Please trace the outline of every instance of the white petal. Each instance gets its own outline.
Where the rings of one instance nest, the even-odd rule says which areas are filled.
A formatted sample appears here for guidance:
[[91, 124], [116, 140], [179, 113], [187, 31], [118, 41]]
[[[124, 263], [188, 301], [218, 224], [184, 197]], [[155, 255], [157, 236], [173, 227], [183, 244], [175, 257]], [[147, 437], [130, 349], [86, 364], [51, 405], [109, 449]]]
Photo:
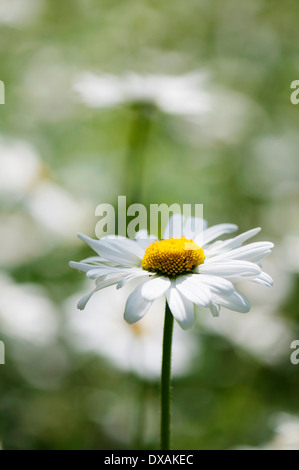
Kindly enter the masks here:
[[261, 231], [261, 227], [256, 227], [256, 228], [249, 230], [229, 240], [227, 240], [224, 242], [228, 248], [234, 248], [240, 246], [246, 241], [256, 235]]
[[148, 230], [142, 229], [140, 230], [136, 233], [136, 240], [141, 239], [146, 239], [150, 237], [150, 236], [147, 231]]
[[[103, 241], [109, 241], [118, 251], [119, 249], [123, 252], [124, 248], [129, 252], [135, 254], [141, 259], [143, 258], [145, 250], [141, 247], [140, 246], [136, 241], [129, 238], [117, 235], [111, 235], [103, 237], [99, 240], [100, 244]], [[141, 238], [141, 232], [143, 232], [148, 233], [144, 230], [137, 232]]]
[[220, 262], [212, 262], [209, 260], [196, 268], [196, 272], [203, 274], [209, 274], [226, 278], [232, 281], [237, 281], [243, 278], [250, 278], [255, 277], [259, 275], [261, 271], [260, 267], [253, 263], [246, 261], [232, 260]]
[[192, 302], [186, 298], [180, 295], [174, 284], [166, 293], [167, 301], [170, 309], [174, 317], [183, 329], [187, 329], [192, 327], [194, 323], [195, 318], [194, 311], [194, 306]]
[[108, 287], [117, 283], [122, 279], [123, 275], [124, 274], [119, 274], [119, 275], [107, 278], [97, 282], [95, 291], [98, 291], [104, 288]]
[[184, 237], [188, 239], [193, 239], [194, 241], [197, 236], [202, 242], [203, 233], [207, 226], [206, 220], [196, 217], [186, 217], [182, 214], [175, 214], [170, 217], [166, 228], [163, 235], [163, 239], [167, 239], [171, 237], [178, 238]]
[[81, 271], [87, 272], [94, 268], [96, 266], [88, 264], [82, 262], [78, 262], [70, 261], [69, 264], [70, 267]]
[[250, 305], [248, 301], [245, 296], [241, 293], [239, 291], [235, 290], [231, 295], [227, 296], [223, 296], [213, 295], [213, 301], [218, 304], [223, 306], [231, 310], [237, 311], [241, 313], [247, 313], [250, 309]]
[[94, 264], [98, 265], [100, 262], [100, 265], [103, 261], [102, 257], [98, 256], [92, 256], [94, 257], [89, 257], [85, 259], [81, 260], [81, 262], [86, 263]]
[[140, 283], [134, 290], [130, 295], [127, 300], [124, 314], [124, 318], [129, 324], [133, 324], [142, 318], [146, 313], [152, 304], [152, 302], [149, 302], [144, 299], [141, 294], [141, 290], [144, 283]]
[[175, 238], [179, 238], [183, 237], [184, 217], [180, 214], [173, 214], [169, 219], [163, 235], [163, 239], [167, 239], [172, 237]]
[[104, 266], [96, 267], [97, 268], [92, 267], [87, 273], [87, 277], [90, 279], [95, 279], [99, 277], [104, 276], [116, 274], [130, 274], [131, 272], [130, 268], [126, 269], [125, 268], [113, 267], [102, 265]]
[[219, 241], [212, 246], [206, 249], [206, 253], [210, 254], [209, 255], [213, 254], [213, 255], [222, 253], [232, 249], [240, 247], [243, 243], [254, 236], [261, 231], [261, 227], [258, 227], [243, 233], [233, 238], [223, 241]]
[[170, 287], [171, 283], [169, 279], [165, 277], [156, 276], [147, 282], [143, 284], [141, 291], [141, 293], [144, 299], [148, 301], [152, 301], [155, 300], [164, 294], [167, 290]]
[[263, 258], [271, 253], [271, 249], [275, 246], [270, 242], [256, 242], [225, 252], [208, 259], [211, 261], [216, 261], [225, 259], [236, 260], [244, 260], [254, 262], [259, 262]]
[[190, 217], [184, 219], [183, 231], [183, 235], [185, 238], [195, 240], [195, 238], [199, 239], [203, 239], [203, 233], [207, 226], [207, 224], [205, 220], [200, 218]]
[[200, 281], [204, 284], [208, 285], [208, 288], [209, 286], [211, 292], [216, 293], [223, 295], [223, 294], [227, 295], [232, 293], [235, 289], [235, 288], [231, 281], [228, 280], [219, 276], [208, 275], [204, 274], [200, 274]]
[[136, 239], [137, 243], [141, 246], [144, 251], [146, 250], [148, 246], [154, 242], [158, 238], [154, 235], [149, 235], [147, 231], [145, 230], [140, 230], [136, 235]]
[[77, 308], [80, 310], [84, 310], [85, 307], [87, 303], [90, 299], [94, 292], [94, 290], [93, 290], [81, 298], [77, 304]]
[[95, 252], [99, 254], [97, 248], [98, 250], [98, 246], [99, 240], [95, 240], [83, 234], [79, 233], [77, 234], [78, 238], [79, 238], [92, 248]]
[[196, 274], [189, 274], [191, 275], [181, 276], [176, 279], [175, 284], [177, 288], [181, 294], [192, 302], [198, 305], [206, 307], [210, 305], [211, 299], [211, 294], [208, 286], [200, 281], [201, 276]]
[[[211, 302], [209, 306], [209, 308], [211, 312], [214, 317], [219, 317], [221, 306], [213, 302]], [[194, 305], [195, 314], [200, 314], [202, 313], [201, 308], [200, 306]]]
[[141, 262], [142, 258], [144, 254], [144, 250], [139, 246], [137, 242], [129, 239], [123, 238], [113, 238], [109, 239], [107, 238], [100, 240], [94, 240], [82, 234], [78, 234], [78, 237], [84, 241], [97, 253], [105, 259], [124, 266], [139, 266]]
[[121, 238], [119, 237], [114, 239], [108, 240], [99, 240], [100, 244], [103, 244], [104, 247], [115, 250], [116, 254], [120, 254], [127, 257], [129, 262], [133, 263], [133, 259], [142, 260], [144, 255], [144, 249], [134, 240], [127, 238]]
[[[202, 246], [203, 246], [209, 243], [220, 236], [227, 233], [231, 233], [237, 230], [239, 226], [232, 224], [217, 224], [219, 225], [212, 226], [204, 231], [203, 236], [203, 242]], [[196, 238], [194, 241], [196, 242]]]
[[117, 284], [117, 289], [121, 288], [130, 281], [139, 277], [149, 277], [155, 275], [155, 273], [151, 273], [146, 271], [142, 269], [135, 269], [134, 272], [128, 275], [124, 275], [126, 276]]
[[252, 280], [252, 281], [262, 285], [264, 285], [268, 287], [272, 287], [273, 285], [273, 280], [267, 273], [263, 272], [261, 272], [260, 275], [253, 279]]
[[87, 303], [95, 292], [100, 290], [106, 287], [116, 284], [120, 280], [120, 276], [114, 276], [113, 278], [101, 280], [100, 282], [97, 282], [97, 285], [95, 289], [94, 289], [90, 292], [80, 299], [77, 305], [77, 308], [83, 311]]
[[211, 302], [210, 306], [210, 310], [213, 316], [215, 317], [219, 317], [220, 311], [220, 305], [219, 305], [215, 303]]

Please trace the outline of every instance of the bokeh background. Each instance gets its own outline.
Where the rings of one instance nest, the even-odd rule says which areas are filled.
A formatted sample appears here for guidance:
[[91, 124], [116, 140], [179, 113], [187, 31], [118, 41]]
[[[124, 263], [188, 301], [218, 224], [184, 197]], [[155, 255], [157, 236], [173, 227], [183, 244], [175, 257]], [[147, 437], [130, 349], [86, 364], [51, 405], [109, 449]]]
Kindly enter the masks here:
[[299, 338], [299, 254], [298, 187], [299, 108], [290, 103], [290, 83], [299, 77], [298, 46], [298, 5], [295, 1], [233, 0], [209, 2], [205, 0], [130, 0], [123, 2], [112, 0], [0, 0], [0, 78], [6, 85], [6, 104], [0, 107], [0, 287], [0, 339], [6, 344], [6, 365], [0, 365], [0, 440], [3, 449], [156, 449], [159, 445], [159, 375], [162, 333], [163, 307], [159, 302], [135, 328], [125, 324], [122, 317], [127, 291], [110, 288], [94, 297], [84, 312], [76, 311], [77, 299], [92, 286], [81, 274], [68, 268], [69, 260], [79, 260], [92, 254], [75, 236], [78, 231], [94, 237], [96, 205], [105, 202], [116, 205], [118, 195], [127, 194], [128, 203], [202, 203], [208, 224], [227, 222], [239, 224], [241, 232], [260, 225], [263, 230], [255, 239], [274, 241], [276, 250], [265, 262], [265, 270], [274, 278], [274, 289], [253, 284], [242, 287], [253, 305], [247, 316], [223, 309], [220, 319], [213, 319], [204, 309], [192, 331], [175, 330], [173, 374], [172, 448], [177, 449], [231, 449], [236, 448], [299, 449], [299, 365], [290, 364], [291, 342]]

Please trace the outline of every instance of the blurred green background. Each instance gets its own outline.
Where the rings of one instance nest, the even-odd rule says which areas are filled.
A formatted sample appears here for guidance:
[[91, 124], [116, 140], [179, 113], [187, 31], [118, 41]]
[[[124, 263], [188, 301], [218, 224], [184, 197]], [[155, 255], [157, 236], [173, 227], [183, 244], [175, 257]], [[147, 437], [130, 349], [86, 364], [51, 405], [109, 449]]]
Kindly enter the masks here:
[[290, 83], [299, 77], [298, 46], [298, 3], [293, 0], [283, 2], [259, 0], [236, 1], [178, 0], [130, 0], [123, 2], [112, 0], [0, 0], [0, 78], [6, 86], [6, 104], [0, 106], [0, 262], [0, 338], [6, 345], [6, 365], [0, 365], [0, 441], [3, 449], [156, 449], [159, 445], [159, 366], [162, 331], [159, 305], [141, 326], [131, 328], [123, 322], [122, 313], [126, 293], [110, 291], [96, 295], [84, 312], [78, 312], [75, 306], [82, 293], [93, 286], [81, 274], [68, 268], [69, 260], [79, 260], [92, 254], [75, 236], [80, 231], [94, 238], [95, 207], [102, 202], [116, 204], [118, 195], [127, 194], [129, 202], [154, 203], [202, 203], [208, 223], [236, 222], [242, 232], [259, 225], [264, 230], [255, 239], [274, 241], [276, 250], [265, 262], [265, 269], [274, 279], [274, 289], [253, 284], [242, 287], [253, 307], [247, 316], [223, 310], [220, 319], [211, 318], [205, 309], [190, 332], [177, 331], [174, 346], [172, 441], [173, 449], [299, 448], [299, 365], [290, 364], [291, 342], [299, 338], [299, 251], [298, 188], [299, 108], [290, 103]]

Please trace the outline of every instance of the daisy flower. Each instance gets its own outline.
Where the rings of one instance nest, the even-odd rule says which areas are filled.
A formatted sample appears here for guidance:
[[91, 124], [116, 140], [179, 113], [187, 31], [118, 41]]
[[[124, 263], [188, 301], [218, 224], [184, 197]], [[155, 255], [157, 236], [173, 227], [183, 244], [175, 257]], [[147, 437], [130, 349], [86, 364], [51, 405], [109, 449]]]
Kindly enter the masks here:
[[74, 89], [85, 104], [94, 108], [105, 109], [120, 106], [129, 103], [151, 103], [163, 112], [170, 115], [195, 116], [205, 114], [211, 109], [211, 95], [205, 90], [205, 86], [207, 79], [207, 74], [204, 72], [194, 71], [181, 75], [175, 75], [171, 76], [167, 75], [147, 74], [141, 75], [133, 72], [129, 72], [120, 76], [116, 76], [108, 74], [95, 74], [88, 72], [81, 73], [74, 82]]
[[170, 218], [161, 241], [151, 235], [146, 236], [145, 231], [138, 232], [135, 240], [119, 237], [108, 237], [96, 240], [81, 234], [77, 235], [95, 251], [97, 255], [78, 262], [70, 262], [70, 267], [86, 272], [87, 278], [95, 280], [95, 288], [78, 302], [78, 308], [82, 310], [95, 292], [114, 284], [120, 288], [133, 279], [138, 280], [138, 285], [128, 297], [125, 308], [124, 317], [129, 324], [133, 324], [144, 317], [154, 301], [162, 296], [166, 297], [166, 301], [173, 316], [184, 330], [193, 326], [196, 312], [202, 307], [209, 308], [213, 316], [218, 316], [221, 307], [244, 313], [250, 311], [250, 304], [243, 294], [237, 290], [235, 283], [246, 280], [269, 286], [273, 284], [271, 277], [261, 270], [261, 260], [270, 253], [274, 245], [267, 241], [242, 244], [260, 232], [261, 228], [255, 228], [227, 240], [218, 240], [222, 235], [234, 232], [239, 228], [233, 224], [221, 224], [209, 227], [205, 221], [192, 218], [184, 218], [177, 214]]

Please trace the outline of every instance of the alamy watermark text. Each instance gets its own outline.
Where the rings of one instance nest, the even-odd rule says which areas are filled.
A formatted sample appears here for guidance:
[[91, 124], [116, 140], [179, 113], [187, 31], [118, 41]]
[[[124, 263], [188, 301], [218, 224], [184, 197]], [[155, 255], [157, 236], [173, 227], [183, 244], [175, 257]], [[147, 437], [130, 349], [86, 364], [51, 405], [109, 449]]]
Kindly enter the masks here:
[[[149, 211], [143, 204], [135, 203], [127, 207], [126, 200], [126, 196], [118, 196], [118, 201], [117, 210], [110, 204], [104, 203], [97, 206], [95, 215], [100, 218], [96, 225], [95, 231], [96, 235], [99, 239], [105, 236], [113, 236], [115, 235], [135, 239], [137, 234], [141, 238], [147, 238], [147, 233], [157, 236], [161, 233], [166, 226], [171, 215], [177, 214], [183, 216], [183, 218], [177, 218], [172, 220], [172, 224], [169, 228], [169, 236], [171, 237], [172, 233], [176, 233], [176, 237], [183, 237], [187, 233], [193, 233], [197, 235], [197, 240], [199, 240], [203, 232], [203, 204], [182, 204], [182, 210], [180, 204], [174, 203], [169, 206], [165, 203], [159, 204], [150, 204]], [[182, 219], [186, 221], [183, 225]]]

